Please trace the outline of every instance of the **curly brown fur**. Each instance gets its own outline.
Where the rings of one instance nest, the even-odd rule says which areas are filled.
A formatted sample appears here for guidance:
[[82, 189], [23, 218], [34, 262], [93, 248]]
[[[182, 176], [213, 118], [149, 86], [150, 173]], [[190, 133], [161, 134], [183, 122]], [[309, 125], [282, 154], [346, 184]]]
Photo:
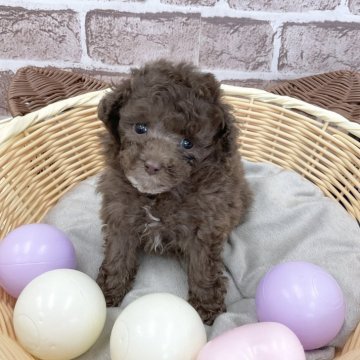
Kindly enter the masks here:
[[105, 255], [97, 280], [104, 293], [108, 306], [117, 306], [131, 287], [137, 271], [137, 255], [140, 248], [150, 252], [175, 254], [185, 260], [187, 265], [189, 292], [189, 301], [196, 309], [205, 323], [211, 324], [217, 315], [225, 310], [224, 299], [227, 285], [222, 258], [223, 245], [232, 229], [241, 222], [250, 203], [251, 195], [244, 177], [237, 146], [238, 132], [228, 108], [222, 103], [219, 85], [212, 74], [202, 73], [189, 64], [174, 64], [161, 60], [132, 71], [131, 77], [105, 96], [99, 105], [98, 112], [108, 131], [104, 139], [106, 168], [98, 185], [103, 197], [101, 216], [104, 224]]

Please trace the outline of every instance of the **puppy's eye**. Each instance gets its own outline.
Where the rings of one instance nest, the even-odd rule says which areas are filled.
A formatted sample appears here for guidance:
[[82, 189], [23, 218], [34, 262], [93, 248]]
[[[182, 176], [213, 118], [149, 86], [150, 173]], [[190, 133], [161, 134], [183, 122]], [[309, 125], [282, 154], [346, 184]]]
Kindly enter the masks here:
[[148, 129], [146, 125], [147, 124], [140, 123], [135, 124], [135, 127], [134, 127], [137, 134], [143, 134], [147, 133]]
[[186, 139], [182, 139], [180, 144], [184, 149], [188, 149], [187, 150], [192, 148], [193, 146], [192, 142], [190, 140]]

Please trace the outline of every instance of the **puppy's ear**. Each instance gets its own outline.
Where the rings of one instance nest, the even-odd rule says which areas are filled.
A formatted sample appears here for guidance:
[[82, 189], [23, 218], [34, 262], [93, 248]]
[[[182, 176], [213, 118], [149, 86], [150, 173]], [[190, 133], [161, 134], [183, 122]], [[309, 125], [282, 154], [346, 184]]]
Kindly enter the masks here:
[[120, 118], [120, 111], [121, 107], [125, 105], [129, 98], [131, 93], [131, 85], [130, 80], [127, 80], [117, 87], [113, 88], [113, 91], [104, 96], [100, 102], [98, 106], [98, 118], [103, 121], [105, 126], [116, 142], [120, 144], [120, 138], [119, 134], [118, 129]]
[[231, 113], [226, 105], [221, 105], [221, 111], [223, 119], [221, 128], [216, 135], [216, 140], [220, 146], [220, 150], [223, 154], [232, 156], [238, 149], [238, 143], [239, 129], [236, 123], [235, 117]]
[[199, 98], [204, 98], [214, 103], [219, 99], [220, 95], [220, 83], [216, 79], [213, 74], [209, 73], [198, 73], [197, 76], [193, 76], [189, 78], [190, 86], [196, 93]]

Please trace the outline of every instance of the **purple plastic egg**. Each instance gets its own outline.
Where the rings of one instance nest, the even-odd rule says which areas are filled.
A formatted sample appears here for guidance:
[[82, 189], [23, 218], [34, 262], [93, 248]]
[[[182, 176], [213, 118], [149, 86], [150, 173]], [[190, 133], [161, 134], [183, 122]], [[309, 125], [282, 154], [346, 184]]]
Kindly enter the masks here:
[[258, 320], [262, 322], [270, 321], [284, 324], [295, 333], [301, 342], [305, 350], [317, 349], [327, 345], [334, 339], [341, 329], [345, 318], [345, 303], [342, 291], [335, 279], [327, 272], [317, 265], [305, 262], [288, 262], [276, 266], [269, 271], [259, 283], [256, 294], [256, 308]]
[[55, 227], [47, 224], [29, 224], [18, 227], [7, 235], [0, 243], [0, 285], [13, 297], [17, 298], [26, 285], [33, 279], [45, 272], [52, 270], [65, 268], [76, 269], [76, 257], [73, 245], [64, 233]]

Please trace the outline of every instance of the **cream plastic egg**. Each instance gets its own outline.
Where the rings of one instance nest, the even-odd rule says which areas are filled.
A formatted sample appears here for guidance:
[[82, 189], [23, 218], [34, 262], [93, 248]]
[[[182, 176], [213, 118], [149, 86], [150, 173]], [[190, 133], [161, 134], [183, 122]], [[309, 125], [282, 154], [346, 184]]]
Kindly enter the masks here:
[[103, 328], [106, 317], [106, 303], [101, 290], [95, 282], [89, 276], [76, 270], [60, 269], [44, 273], [30, 282], [20, 295], [15, 306], [13, 319], [16, 336], [23, 347], [36, 357], [46, 360], [67, 360], [75, 358], [85, 352], [95, 343]]
[[141, 297], [133, 302], [124, 309], [116, 321], [113, 328], [110, 340], [111, 360], [195, 360], [200, 350], [206, 343], [206, 334], [204, 326], [196, 310], [192, 307], [184, 300], [171, 294], [163, 293], [156, 293]]

